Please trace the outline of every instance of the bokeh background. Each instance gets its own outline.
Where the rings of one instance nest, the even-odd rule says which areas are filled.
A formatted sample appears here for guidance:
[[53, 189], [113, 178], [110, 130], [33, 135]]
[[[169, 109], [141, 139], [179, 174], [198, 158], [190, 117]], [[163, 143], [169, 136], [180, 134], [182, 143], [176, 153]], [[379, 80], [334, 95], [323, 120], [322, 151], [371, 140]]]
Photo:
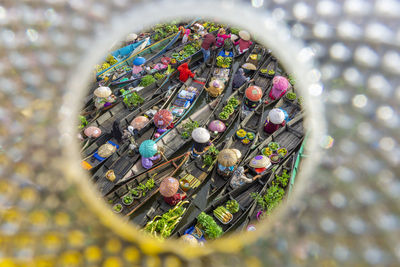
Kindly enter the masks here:
[[[0, 6], [0, 266], [251, 266], [398, 266], [400, 259], [400, 185], [399, 176], [400, 150], [399, 146], [400, 60], [400, 1], [390, 0], [300, 1], [290, 0], [218, 1], [193, 1], [158, 0], [140, 1], [118, 0], [1, 0]], [[119, 20], [132, 14], [141, 13], [136, 19], [148, 26], [157, 20], [157, 14], [166, 10], [162, 6], [169, 6], [177, 12], [169, 15], [188, 15], [192, 12], [188, 7], [201, 9], [210, 5], [216, 7], [208, 13], [213, 17], [230, 13], [243, 25], [252, 21], [249, 17], [265, 21], [262, 25], [247, 25], [249, 31], [257, 32], [263, 27], [271, 27], [284, 34], [275, 37], [286, 42], [281, 44], [289, 56], [298, 49], [315, 65], [310, 68], [306, 63], [303, 68], [312, 70], [310, 77], [302, 77], [304, 88], [311, 96], [308, 109], [323, 127], [321, 103], [325, 106], [326, 132], [335, 139], [335, 144], [320, 157], [320, 166], [307, 174], [307, 179], [299, 179], [295, 187], [303, 187], [306, 191], [296, 192], [280, 215], [279, 220], [271, 220], [269, 229], [246, 243], [240, 238], [225, 240], [208, 249], [190, 249], [195, 252], [169, 244], [158, 244], [130, 231], [130, 227], [101, 209], [102, 205], [93, 190], [86, 190], [87, 177], [78, 171], [79, 155], [74, 153], [74, 136], [67, 126], [77, 124], [68, 119], [78, 112], [80, 94], [84, 95], [85, 81], [89, 81], [90, 72], [102, 50], [130, 30], [128, 25], [123, 28]], [[285, 65], [289, 70], [300, 63], [298, 57], [291, 66]], [[75, 86], [81, 78], [79, 93]], [[284, 56], [282, 49], [276, 52]], [[306, 81], [314, 81], [311, 87]]]

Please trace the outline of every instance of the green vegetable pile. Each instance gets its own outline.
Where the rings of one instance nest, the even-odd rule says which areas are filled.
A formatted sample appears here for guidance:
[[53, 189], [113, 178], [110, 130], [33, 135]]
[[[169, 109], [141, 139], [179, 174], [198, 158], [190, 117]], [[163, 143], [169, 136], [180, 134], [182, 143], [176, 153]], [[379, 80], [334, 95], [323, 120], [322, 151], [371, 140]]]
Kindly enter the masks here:
[[228, 102], [228, 104], [233, 106], [235, 109], [239, 104], [240, 103], [238, 99], [234, 97], [231, 97]]
[[121, 204], [117, 204], [113, 206], [113, 210], [118, 213], [119, 212], [122, 210], [123, 206]]
[[155, 82], [156, 82], [156, 79], [151, 75], [147, 75], [142, 78], [140, 83], [139, 86], [144, 87], [146, 87], [150, 85]]
[[280, 146], [278, 143], [274, 142], [270, 142], [268, 145], [268, 146], [272, 151], [276, 151]]
[[240, 30], [236, 28], [231, 28], [231, 33], [237, 35], [239, 34]]
[[184, 124], [183, 127], [186, 130], [181, 134], [182, 138], [186, 139], [189, 138], [193, 130], [199, 127], [199, 123], [196, 121], [191, 121], [190, 119], [190, 121]]
[[284, 188], [287, 186], [290, 176], [287, 172], [286, 168], [283, 172], [281, 176], [277, 175], [275, 175], [275, 181], [272, 182], [272, 186], [268, 188], [268, 189], [265, 195], [263, 196], [257, 193], [252, 193], [251, 195], [257, 202], [257, 204], [261, 206], [265, 213], [263, 214], [267, 215], [271, 214], [272, 211], [279, 205], [283, 198], [285, 193]]
[[212, 166], [214, 164], [217, 157], [219, 153], [219, 151], [213, 144], [208, 150], [206, 154], [204, 155], [203, 162], [205, 166], [202, 167], [208, 166]]
[[226, 57], [218, 56], [217, 59], [217, 63], [216, 63], [218, 67], [225, 68], [229, 68], [232, 62], [232, 57]]
[[223, 112], [219, 113], [219, 115], [218, 115], [221, 120], [227, 120], [228, 119], [230, 115], [225, 111], [221, 111]]
[[186, 208], [181, 207], [185, 204], [190, 202], [189, 201], [179, 202], [175, 207], [171, 209], [167, 212], [160, 216], [160, 215], [155, 216], [152, 221], [148, 222], [144, 228], [144, 231], [151, 234], [152, 236], [163, 239], [168, 238], [171, 234], [175, 227], [181, 219], [186, 209]]
[[223, 233], [223, 231], [221, 227], [216, 223], [212, 217], [203, 212], [201, 212], [197, 217], [197, 221], [200, 226], [201, 224], [202, 229], [203, 229], [206, 236], [210, 239], [216, 239], [220, 237]]
[[230, 200], [226, 202], [225, 206], [229, 211], [230, 212], [233, 214], [238, 212], [239, 210], [239, 203], [235, 200]]
[[141, 195], [142, 197], [146, 196], [146, 193], [150, 191], [154, 188], [155, 185], [154, 178], [151, 178], [147, 180], [146, 183], [139, 183], [139, 185], [138, 186], [134, 188], [130, 187], [129, 190], [131, 195], [135, 197], [137, 197]]
[[133, 202], [133, 198], [131, 194], [127, 194], [129, 195], [124, 196], [122, 200], [125, 205], [129, 205]]
[[123, 97], [123, 101], [128, 108], [132, 108], [136, 107], [140, 105], [144, 102], [144, 99], [135, 92], [132, 92], [121, 89], [120, 91]]
[[171, 34], [178, 32], [179, 29], [178, 28], [175, 24], [156, 24], [154, 28], [152, 29], [155, 31], [155, 35], [153, 36], [153, 40], [156, 41], [158, 41], [166, 37]]
[[220, 221], [225, 224], [231, 221], [233, 217], [233, 216], [225, 207], [221, 206], [218, 206], [213, 212], [214, 216]]
[[295, 81], [293, 76], [289, 75], [287, 76], [289, 77], [287, 77], [289, 81], [289, 82], [293, 87], [295, 85]]
[[79, 118], [81, 123], [79, 127], [79, 129], [81, 129], [87, 126], [88, 124], [88, 122], [85, 116], [81, 116], [80, 114]]
[[269, 70], [268, 73], [270, 75], [274, 75], [275, 73], [275, 71], [273, 70]]
[[154, 78], [157, 80], [160, 80], [164, 78], [165, 76], [165, 74], [162, 74], [157, 72], [157, 73], [154, 74]]
[[226, 105], [223, 109], [223, 111], [224, 111], [229, 114], [232, 114], [234, 111], [234, 107], [230, 104]]
[[286, 95], [286, 98], [290, 100], [295, 100], [297, 97], [296, 93], [290, 92], [289, 91]]

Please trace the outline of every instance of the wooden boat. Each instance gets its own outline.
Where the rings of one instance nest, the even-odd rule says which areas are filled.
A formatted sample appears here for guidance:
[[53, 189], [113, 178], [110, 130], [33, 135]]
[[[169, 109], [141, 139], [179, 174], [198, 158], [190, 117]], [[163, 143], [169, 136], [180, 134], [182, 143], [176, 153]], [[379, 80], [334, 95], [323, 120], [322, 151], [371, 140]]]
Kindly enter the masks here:
[[[222, 229], [224, 234], [228, 233], [236, 229], [247, 218], [249, 213], [252, 211], [255, 204], [255, 200], [252, 196], [253, 193], [263, 194], [271, 184], [275, 177], [275, 174], [281, 174], [283, 168], [289, 169], [287, 167], [292, 165], [294, 151], [287, 158], [283, 164], [277, 166], [276, 171], [267, 172], [260, 178], [252, 182], [230, 191], [220, 197], [205, 209], [204, 212], [209, 215], [212, 216], [217, 223]], [[221, 222], [212, 212], [219, 206], [224, 206], [230, 200], [236, 200], [239, 205], [239, 211], [233, 214], [232, 219], [226, 223]], [[173, 234], [178, 237], [190, 232], [197, 223], [197, 216], [202, 210], [193, 205], [187, 209], [190, 210], [192, 219], [187, 221], [189, 222], [184, 225], [182, 224], [178, 224]], [[182, 218], [182, 223], [187, 218]]]
[[[107, 69], [97, 73], [97, 77], [113, 76], [114, 71], [120, 72], [132, 65], [133, 60], [138, 56], [145, 57], [149, 54], [153, 54], [156, 49], [157, 53], [151, 58], [155, 58], [160, 56], [163, 54], [169, 49], [179, 40], [181, 33], [179, 32], [171, 35], [147, 47], [143, 50], [138, 53], [132, 53], [132, 55], [125, 59], [115, 64]], [[189, 27], [196, 21], [194, 20], [185, 27]]]
[[102, 130], [102, 135], [93, 141], [91, 138], [85, 138], [82, 144], [82, 156], [86, 157], [94, 151], [100, 145], [104, 143], [104, 138], [107, 138], [107, 134], [110, 130], [114, 121], [121, 119], [127, 116], [132, 113], [137, 115], [137, 110], [144, 111], [140, 108], [146, 105], [146, 110], [152, 107], [145, 104], [153, 101], [156, 97], [158, 100], [160, 95], [168, 96], [168, 94], [172, 93], [172, 88], [178, 88], [177, 85], [178, 81], [176, 80], [174, 75], [171, 75], [157, 88], [155, 84], [138, 91], [137, 90], [137, 94], [144, 99], [143, 104], [138, 106], [136, 109], [127, 109], [123, 102], [119, 100], [117, 105], [110, 109], [105, 113], [98, 117], [93, 119], [82, 131], [81, 135], [84, 137], [83, 130], [87, 127], [93, 126], [98, 127]]
[[[128, 78], [132, 75], [130, 70], [123, 73], [118, 77], [111, 82], [112, 86], [117, 86], [119, 87], [135, 81], [142, 78]], [[147, 58], [144, 67], [153, 68], [144, 75], [150, 74], [153, 75], [157, 73], [164, 73], [167, 69], [158, 70], [154, 69], [154, 65], [161, 63], [162, 57], [160, 56], [156, 57], [152, 56]], [[172, 55], [182, 52], [185, 47], [189, 45], [194, 45], [195, 41], [182, 44], [177, 42], [166, 51], [162, 56], [164, 57], [173, 58]], [[197, 51], [185, 59], [185, 61], [191, 58], [196, 57], [200, 57], [200, 47]], [[170, 65], [176, 68], [181, 62], [177, 61], [177, 63]]]
[[[283, 170], [285, 170], [289, 173], [292, 173], [296, 159], [297, 155], [297, 151], [294, 151], [285, 161], [284, 163], [280, 164], [278, 168], [274, 171], [273, 171], [268, 180], [267, 183], [266, 187], [264, 187], [260, 193], [260, 195], [264, 195], [267, 191], [276, 177], [275, 178], [275, 174], [282, 175]], [[261, 216], [260, 208], [256, 201], [254, 201], [250, 208], [248, 213], [246, 217], [245, 217], [243, 221], [239, 221], [236, 225], [236, 227], [232, 227], [231, 231], [238, 230], [236, 229], [245, 230], [247, 226], [251, 223], [253, 223], [259, 220], [257, 217]], [[287, 190], [289, 187], [289, 183], [285, 189], [285, 190], [287, 194]]]
[[[140, 159], [140, 154], [136, 153], [132, 158], [128, 154], [129, 149], [129, 144], [124, 145], [125, 151], [121, 154], [117, 154], [115, 158], [111, 159], [109, 164], [105, 164], [103, 168], [96, 172], [94, 176], [94, 180], [100, 179], [98, 183], [100, 190], [105, 194], [110, 187], [124, 181], [128, 178], [146, 171], [142, 166]], [[192, 80], [188, 80], [187, 82], [176, 91], [160, 109], [169, 109], [177, 98], [177, 94], [181, 90], [187, 86], [194, 84], [200, 89], [203, 86], [197, 82], [192, 82]], [[140, 135], [139, 139], [135, 140], [139, 146], [143, 141], [149, 139], [153, 139], [156, 129], [153, 123], [150, 123], [144, 130], [143, 128], [144, 133]], [[113, 182], [107, 180], [104, 176], [109, 169], [113, 169], [116, 174], [117, 179]], [[208, 74], [204, 67], [200, 67], [198, 74], [201, 77]], [[182, 117], [178, 117], [174, 122], [175, 126], [179, 123]], [[163, 160], [158, 163], [164, 162], [164, 158]], [[197, 94], [196, 99], [199, 98]], [[171, 130], [167, 130], [168, 133]], [[190, 109], [185, 112], [187, 113]]]
[[[274, 133], [267, 138], [254, 149], [240, 164], [241, 166], [246, 167], [253, 158], [258, 155], [262, 155], [262, 150], [271, 142], [277, 142], [282, 147], [286, 148], [287, 152], [286, 156], [280, 161], [282, 161], [290, 155], [302, 141], [304, 137], [303, 127], [302, 123], [303, 119], [303, 114], [299, 114], [285, 126]], [[213, 172], [212, 180], [213, 182], [209, 198], [212, 199], [216, 197], [217, 195], [221, 195], [231, 191], [233, 189], [230, 184], [232, 177], [227, 178], [229, 179], [224, 179], [215, 172]], [[245, 175], [249, 178], [255, 177], [255, 174], [247, 173]], [[269, 169], [273, 168], [275, 164], [272, 164]]]
[[[194, 97], [191, 101], [190, 105], [185, 108], [183, 108], [183, 112], [178, 116], [174, 115], [174, 120], [169, 128], [159, 137], [155, 140], [156, 144], [174, 128], [178, 126], [181, 121], [185, 118], [195, 105], [200, 96], [204, 90], [204, 82], [207, 80], [211, 70], [206, 68], [204, 62], [198, 70], [196, 80], [189, 78], [182, 86], [179, 91], [175, 96], [166, 109], [168, 109], [174, 114], [173, 110], [177, 107], [175, 105], [178, 101], [182, 101], [178, 97], [179, 93], [187, 88], [191, 87], [195, 88], [197, 92]], [[137, 175], [147, 170], [142, 167], [141, 161], [137, 161], [126, 175], [126, 177]]]
[[[196, 195], [199, 191], [203, 183], [207, 182], [209, 176], [208, 175], [213, 168], [213, 164], [210, 166], [205, 165], [202, 157], [200, 157], [188, 163], [188, 162], [182, 167], [182, 171], [175, 177], [180, 181], [184, 182], [185, 180], [189, 183], [189, 188], [185, 191], [186, 195], [185, 201], [190, 201], [190, 206], [189, 204], [188, 210], [192, 209], [193, 201], [197, 196]], [[173, 207], [166, 203], [161, 195], [158, 195], [153, 198], [147, 200], [146, 207], [143, 207], [135, 213], [131, 215], [130, 219], [134, 222], [140, 227], [144, 227], [148, 222], [158, 215], [162, 215]], [[217, 149], [222, 149], [224, 143], [220, 143], [222, 144], [217, 145]], [[180, 187], [179, 192], [183, 194], [183, 190]], [[147, 208], [150, 204], [152, 208]], [[186, 213], [185, 212], [183, 216], [184, 218]]]
[[[135, 162], [139, 160], [141, 156], [137, 151], [134, 155], [130, 155], [129, 148], [130, 142], [126, 141], [122, 146], [119, 152], [108, 159], [106, 163], [97, 170], [93, 175], [93, 180], [96, 184], [101, 192], [105, 194], [117, 184], [122, 183], [123, 178]], [[152, 139], [157, 130], [154, 126], [152, 114], [156, 112], [155, 105], [160, 109], [164, 109], [172, 101], [173, 95], [169, 95], [171, 96], [162, 98], [157, 102], [150, 101], [148, 105], [146, 105], [147, 109], [145, 109], [140, 113], [131, 114], [127, 117], [123, 119], [125, 125], [124, 130], [134, 118], [146, 114], [151, 118], [145, 127], [140, 130], [136, 136], [134, 136], [135, 141], [139, 146], [144, 140]], [[113, 170], [116, 177], [115, 181], [111, 181], [104, 176], [109, 170]], [[153, 109], [154, 109], [154, 112], [148, 112]], [[154, 103], [154, 105], [150, 104]]]
[[[111, 190], [105, 197], [110, 205], [122, 204], [124, 207], [120, 213], [123, 215], [128, 216], [134, 212], [140, 207], [149, 199], [153, 196], [158, 193], [160, 184], [164, 177], [174, 176], [175, 173], [178, 172], [189, 157], [188, 152], [178, 157], [170, 160], [151, 169], [145, 173], [140, 175], [136, 177], [131, 177], [124, 182], [121, 186]], [[123, 198], [128, 194], [137, 194], [132, 203], [128, 204], [124, 203]], [[154, 186], [150, 188], [151, 187], [143, 187], [151, 178], [154, 182]], [[135, 193], [131, 191], [136, 190]]]
[[[250, 86], [257, 86], [261, 88], [263, 96], [263, 101], [272, 102], [269, 98], [270, 97], [267, 97], [272, 86], [272, 79], [269, 78], [264, 76], [260, 75], [260, 69], [265, 65], [269, 63], [272, 59], [271, 55], [270, 54], [261, 66], [259, 67], [254, 75], [253, 82], [247, 83], [245, 83], [247, 89]], [[245, 109], [244, 101], [241, 106], [241, 117], [242, 119], [246, 117], [252, 111]]]

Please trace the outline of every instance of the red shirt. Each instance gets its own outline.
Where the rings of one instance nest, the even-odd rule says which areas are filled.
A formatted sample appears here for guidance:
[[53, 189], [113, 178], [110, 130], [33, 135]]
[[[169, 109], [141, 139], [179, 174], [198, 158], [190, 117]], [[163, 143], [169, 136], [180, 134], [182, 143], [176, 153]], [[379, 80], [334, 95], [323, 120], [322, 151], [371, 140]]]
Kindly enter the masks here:
[[185, 199], [186, 198], [186, 194], [183, 194], [177, 193], [171, 197], [164, 197], [165, 202], [170, 205], [173, 206], [174, 206], [180, 202], [180, 201]]
[[186, 82], [189, 77], [189, 76], [193, 78], [195, 75], [195, 74], [191, 72], [189, 68], [187, 63], [183, 63], [183, 64], [179, 66], [177, 70], [180, 72], [179, 77], [180, 81], [185, 82]]
[[242, 51], [249, 48], [252, 44], [252, 42], [250, 41], [246, 41], [242, 39], [239, 39], [238, 41], [233, 44], [235, 45], [239, 45], [240, 50]]
[[203, 49], [208, 50], [214, 45], [216, 45], [216, 39], [214, 35], [210, 33], [204, 36], [204, 38], [203, 42], [201, 46]]

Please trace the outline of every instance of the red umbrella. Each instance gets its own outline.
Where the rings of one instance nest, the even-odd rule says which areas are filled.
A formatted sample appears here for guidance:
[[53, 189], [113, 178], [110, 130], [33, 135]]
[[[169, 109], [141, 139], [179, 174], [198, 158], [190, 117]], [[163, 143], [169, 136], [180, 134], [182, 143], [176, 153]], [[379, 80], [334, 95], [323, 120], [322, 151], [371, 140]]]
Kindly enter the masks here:
[[246, 89], [245, 94], [248, 99], [252, 101], [259, 101], [262, 97], [262, 91], [260, 87], [256, 86], [251, 86]]
[[159, 128], [165, 128], [169, 126], [172, 122], [173, 121], [173, 117], [172, 113], [168, 110], [164, 109], [162, 109], [155, 114], [154, 119], [154, 124]]
[[167, 177], [165, 178], [164, 178], [160, 185], [160, 189], [159, 190], [160, 194], [165, 197], [171, 197], [176, 194], [179, 188], [179, 182], [176, 178], [172, 177]]
[[102, 132], [100, 131], [102, 130], [97, 127], [92, 126], [88, 127], [84, 130], [84, 134], [88, 137], [91, 137], [96, 138], [100, 136]]

